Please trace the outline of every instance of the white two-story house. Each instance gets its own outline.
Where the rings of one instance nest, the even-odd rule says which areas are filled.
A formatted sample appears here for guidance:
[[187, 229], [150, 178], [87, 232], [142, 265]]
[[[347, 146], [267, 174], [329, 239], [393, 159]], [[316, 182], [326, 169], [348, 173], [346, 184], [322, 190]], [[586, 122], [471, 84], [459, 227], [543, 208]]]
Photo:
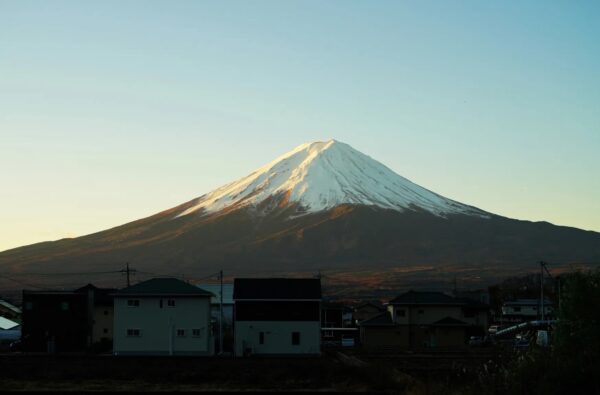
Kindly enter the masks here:
[[114, 355], [212, 355], [214, 348], [211, 324], [210, 303], [211, 293], [195, 286], [174, 278], [155, 278], [118, 291], [114, 295], [114, 315], [113, 348]]
[[262, 355], [320, 355], [321, 325], [320, 315], [321, 309], [321, 285], [319, 279], [273, 278], [261, 279], [249, 279], [235, 279], [234, 286], [234, 324], [235, 356]]

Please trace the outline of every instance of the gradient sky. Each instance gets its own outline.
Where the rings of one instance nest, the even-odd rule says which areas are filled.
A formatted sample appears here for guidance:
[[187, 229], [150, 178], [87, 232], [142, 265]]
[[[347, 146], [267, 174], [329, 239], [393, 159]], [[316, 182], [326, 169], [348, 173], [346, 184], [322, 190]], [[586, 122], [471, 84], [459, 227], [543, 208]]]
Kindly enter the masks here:
[[416, 183], [448, 197], [494, 213], [520, 219], [538, 220], [600, 231], [600, 1], [594, 1], [295, 1], [8, 1], [0, 0], [0, 250], [35, 242], [82, 235], [125, 223], [170, 208], [243, 176], [299, 144], [332, 138], [348, 143]]

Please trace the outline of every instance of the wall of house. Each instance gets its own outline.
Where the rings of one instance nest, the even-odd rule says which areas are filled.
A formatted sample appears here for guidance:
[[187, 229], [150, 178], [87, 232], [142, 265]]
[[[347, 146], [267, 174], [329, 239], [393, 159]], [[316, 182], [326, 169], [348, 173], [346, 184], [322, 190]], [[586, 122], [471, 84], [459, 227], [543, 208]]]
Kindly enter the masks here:
[[[208, 297], [115, 297], [114, 306], [114, 320], [113, 349], [115, 355], [131, 354], [138, 355], [201, 355], [211, 354], [214, 347], [210, 324], [210, 305]], [[140, 337], [127, 336], [127, 329], [140, 329]], [[128, 299], [140, 299], [139, 307], [128, 307]], [[175, 307], [167, 307], [167, 299], [175, 299]], [[177, 337], [177, 329], [185, 329], [185, 337]], [[200, 336], [196, 337], [192, 335], [192, 329], [200, 329]], [[161, 309], [160, 305], [161, 298], [163, 302]]]
[[22, 337], [24, 351], [35, 352], [80, 352], [85, 351], [87, 347], [88, 334], [87, 295], [64, 292], [34, 293], [23, 292]]
[[465, 327], [438, 327], [430, 329], [429, 342], [429, 346], [433, 348], [464, 348], [467, 346], [466, 331]]
[[395, 326], [393, 327], [361, 327], [361, 344], [365, 349], [374, 350], [390, 348], [396, 348], [405, 349], [410, 347], [409, 338], [409, 326]]
[[[320, 325], [319, 321], [235, 321], [235, 352], [237, 356], [243, 356], [246, 349], [250, 349], [252, 354], [313, 354], [315, 355], [320, 353]], [[296, 345], [292, 345], [292, 332], [300, 332], [300, 344]], [[264, 344], [260, 344], [260, 332], [264, 332]]]
[[114, 306], [94, 306], [93, 313], [93, 321], [94, 321], [92, 329], [92, 343], [98, 343], [103, 339], [107, 339], [112, 341], [113, 337], [114, 315]]

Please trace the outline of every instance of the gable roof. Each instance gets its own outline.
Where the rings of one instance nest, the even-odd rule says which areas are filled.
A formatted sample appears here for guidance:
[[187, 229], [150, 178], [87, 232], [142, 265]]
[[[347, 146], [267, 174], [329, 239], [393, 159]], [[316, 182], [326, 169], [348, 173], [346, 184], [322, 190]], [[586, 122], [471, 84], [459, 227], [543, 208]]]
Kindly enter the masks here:
[[8, 319], [1, 316], [0, 317], [0, 330], [10, 330], [15, 328], [19, 326], [20, 324], [11, 320]]
[[369, 319], [363, 321], [358, 325], [363, 326], [394, 326], [395, 324], [392, 319], [388, 311], [385, 312], [377, 315]]
[[242, 299], [249, 300], [321, 300], [321, 286], [320, 279], [311, 279], [271, 278], [254, 279], [250, 278], [234, 279], [234, 288], [233, 299], [238, 300]]
[[123, 289], [116, 292], [115, 296], [139, 295], [142, 296], [168, 295], [175, 296], [201, 296], [210, 297], [214, 296], [213, 294], [200, 288], [175, 278], [154, 278]]

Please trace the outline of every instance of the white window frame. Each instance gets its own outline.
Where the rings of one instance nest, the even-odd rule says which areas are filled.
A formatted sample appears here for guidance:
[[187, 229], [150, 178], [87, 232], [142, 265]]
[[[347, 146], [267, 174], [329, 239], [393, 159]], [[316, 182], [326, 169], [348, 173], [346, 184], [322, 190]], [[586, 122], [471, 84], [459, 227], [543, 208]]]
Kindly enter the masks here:
[[[181, 328], [177, 328], [179, 329], [176, 329], [176, 337], [180, 338], [182, 337], [186, 337], [186, 330]], [[181, 331], [181, 335], [180, 333]]]
[[[202, 332], [203, 328], [196, 328], [192, 329], [192, 337], [197, 338], [203, 337], [202, 336]], [[197, 330], [197, 334], [195, 333]]]
[[170, 308], [175, 308], [176, 306], [176, 300], [174, 299], [167, 299], [167, 307]]

